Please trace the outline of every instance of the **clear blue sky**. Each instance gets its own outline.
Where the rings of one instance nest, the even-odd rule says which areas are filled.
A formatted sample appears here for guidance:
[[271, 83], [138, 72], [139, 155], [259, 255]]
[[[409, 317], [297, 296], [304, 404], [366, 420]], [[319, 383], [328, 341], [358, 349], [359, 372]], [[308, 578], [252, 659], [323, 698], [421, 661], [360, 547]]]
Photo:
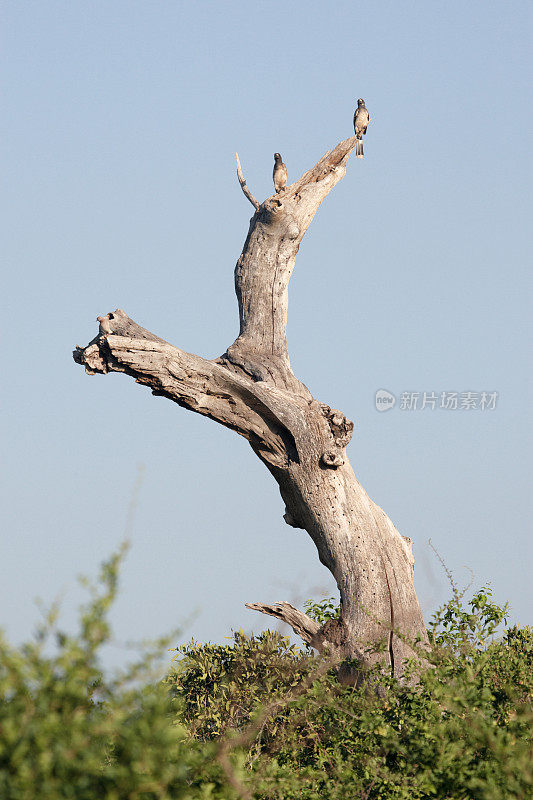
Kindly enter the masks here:
[[[346, 177], [323, 204], [301, 246], [290, 288], [289, 345], [293, 369], [319, 399], [343, 410], [357, 425], [348, 452], [358, 478], [404, 534], [414, 538], [417, 588], [426, 616], [450, 591], [427, 542], [431, 539], [460, 584], [491, 582], [498, 600], [511, 602], [513, 620], [531, 622], [531, 491], [528, 472], [527, 303], [531, 237], [530, 150], [531, 115], [528, 2], [124, 2], [30, 2], [3, 2], [4, 149], [2, 366], [3, 527], [0, 622], [16, 641], [29, 634], [38, 616], [32, 600], [64, 594], [67, 622], [80, 598], [74, 575], [92, 573], [122, 538], [138, 464], [145, 468], [114, 620], [119, 639], [159, 635], [198, 611], [183, 637], [222, 640], [233, 627], [260, 630], [267, 620], [244, 609], [244, 601], [302, 600], [334, 586], [307, 534], [284, 525], [278, 488], [242, 438], [151, 394], [121, 375], [87, 377], [71, 359], [71, 349], [96, 335], [96, 316], [121, 306], [134, 320], [186, 350], [215, 358], [239, 331], [232, 275], [252, 214], [235, 178], [234, 151], [238, 151], [251, 189], [260, 200], [271, 193], [272, 153], [281, 151], [292, 181], [352, 130], [353, 104], [362, 95], [374, 119], [365, 141], [365, 160], [351, 159]], [[374, 392], [381, 387], [390, 391], [498, 391], [498, 406], [492, 411], [375, 411]]]

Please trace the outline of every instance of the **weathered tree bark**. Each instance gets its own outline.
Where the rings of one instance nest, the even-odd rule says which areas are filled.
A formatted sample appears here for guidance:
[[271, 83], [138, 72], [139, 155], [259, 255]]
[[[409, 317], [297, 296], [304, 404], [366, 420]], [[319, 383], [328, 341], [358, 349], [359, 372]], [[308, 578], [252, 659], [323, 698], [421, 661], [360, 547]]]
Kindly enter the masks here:
[[[322, 200], [345, 174], [347, 161], [358, 140], [352, 136], [324, 155], [314, 167], [293, 184], [259, 204], [248, 189], [238, 162], [238, 175], [243, 191], [256, 210], [234, 274], [239, 307], [240, 335], [221, 357], [213, 361], [183, 352], [135, 324], [121, 309], [100, 318], [99, 333], [86, 348], [77, 347], [73, 358], [90, 373], [123, 372], [184, 407], [211, 418], [243, 435], [277, 481], [286, 507], [284, 517], [288, 525], [306, 530], [316, 545], [320, 559], [335, 577], [341, 598], [341, 620], [330, 621], [322, 628], [287, 603], [251, 605], [247, 606], [286, 621], [308, 643], [341, 659], [354, 659], [361, 669], [381, 659], [398, 677], [403, 674], [404, 660], [414, 654], [408, 643], [418, 636], [425, 642], [425, 628], [413, 584], [413, 560], [410, 540], [401, 536], [381, 509], [373, 503], [357, 480], [345, 454], [354, 426], [342, 413], [316, 400], [291, 371], [286, 340], [288, 284], [300, 243]], [[369, 642], [381, 651], [368, 650]]]

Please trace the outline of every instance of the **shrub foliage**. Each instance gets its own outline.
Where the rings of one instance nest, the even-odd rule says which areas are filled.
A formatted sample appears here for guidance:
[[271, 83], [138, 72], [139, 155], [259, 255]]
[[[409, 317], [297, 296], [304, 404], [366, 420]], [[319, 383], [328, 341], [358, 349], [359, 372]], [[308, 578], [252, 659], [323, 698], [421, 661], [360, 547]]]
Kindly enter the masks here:
[[[0, 638], [0, 797], [4, 800], [60, 799], [93, 800], [217, 799], [300, 800], [426, 800], [499, 800], [530, 797], [533, 780], [532, 722], [533, 630], [506, 626], [506, 608], [495, 605], [489, 588], [483, 587], [467, 603], [454, 585], [452, 599], [434, 615], [430, 625], [429, 665], [414, 688], [402, 685], [376, 670], [364, 688], [341, 686], [327, 661], [297, 647], [278, 632], [266, 631], [255, 637], [239, 631], [227, 645], [194, 642], [179, 647], [164, 679], [154, 678], [153, 663], [169, 646], [162, 640], [122, 673], [108, 678], [100, 666], [99, 653], [111, 635], [106, 617], [115, 595], [122, 551], [103, 565], [99, 584], [81, 613], [78, 635], [67, 635], [57, 630], [57, 609], [50, 610], [32, 642], [16, 648]], [[339, 614], [333, 599], [307, 603], [307, 611], [321, 622]]]

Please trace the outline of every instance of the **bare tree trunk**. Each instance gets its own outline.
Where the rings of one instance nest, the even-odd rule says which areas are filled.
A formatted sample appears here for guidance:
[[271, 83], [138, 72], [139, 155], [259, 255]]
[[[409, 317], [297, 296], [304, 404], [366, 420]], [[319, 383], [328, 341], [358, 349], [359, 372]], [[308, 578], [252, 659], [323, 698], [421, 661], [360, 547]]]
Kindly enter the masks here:
[[[288, 285], [299, 245], [322, 200], [345, 174], [347, 161], [358, 140], [352, 136], [324, 155], [316, 165], [293, 184], [259, 204], [248, 189], [238, 161], [238, 175], [243, 191], [255, 208], [245, 245], [235, 268], [235, 284], [239, 305], [240, 335], [221, 357], [211, 361], [183, 352], [135, 324], [121, 309], [100, 318], [99, 335], [85, 348], [77, 347], [73, 358], [90, 373], [123, 372], [184, 407], [207, 416], [245, 436], [278, 483], [286, 508], [284, 518], [288, 525], [306, 530], [314, 541], [321, 561], [334, 575], [341, 597], [341, 620], [328, 622], [322, 629], [307, 616], [286, 603], [272, 604], [255, 603], [247, 606], [285, 620], [308, 643], [341, 659], [354, 659], [363, 668], [383, 659], [397, 677], [403, 675], [404, 659], [414, 654], [407, 642], [418, 636], [425, 642], [425, 628], [413, 584], [413, 560], [410, 540], [401, 536], [381, 509], [373, 503], [357, 480], [345, 454], [354, 426], [341, 412], [315, 400], [291, 370], [286, 341]], [[381, 648], [380, 654], [369, 650], [368, 643]]]

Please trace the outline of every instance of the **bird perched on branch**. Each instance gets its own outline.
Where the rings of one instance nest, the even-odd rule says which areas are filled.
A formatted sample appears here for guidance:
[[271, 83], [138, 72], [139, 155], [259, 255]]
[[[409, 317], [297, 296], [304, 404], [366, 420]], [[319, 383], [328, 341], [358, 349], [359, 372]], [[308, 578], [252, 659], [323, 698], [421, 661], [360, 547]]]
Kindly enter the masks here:
[[275, 152], [274, 156], [275, 164], [274, 162], [273, 177], [274, 185], [276, 193], [280, 193], [286, 186], [287, 182], [287, 169], [285, 164], [283, 163], [281, 155]]
[[368, 110], [367, 110], [363, 99], [358, 99], [358, 106], [355, 112], [353, 121], [355, 134], [358, 140], [356, 147], [356, 157], [360, 158], [364, 157], [362, 137], [366, 132], [370, 119]]

